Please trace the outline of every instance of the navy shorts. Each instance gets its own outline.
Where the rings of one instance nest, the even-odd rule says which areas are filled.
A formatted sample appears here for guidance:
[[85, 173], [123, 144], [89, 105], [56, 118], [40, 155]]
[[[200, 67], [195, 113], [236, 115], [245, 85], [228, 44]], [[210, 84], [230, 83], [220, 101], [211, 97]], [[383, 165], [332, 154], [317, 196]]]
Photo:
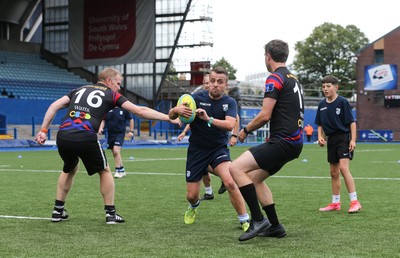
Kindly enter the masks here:
[[107, 140], [107, 149], [113, 149], [114, 146], [120, 146], [122, 147], [124, 140], [125, 136], [125, 132], [120, 132], [118, 133], [108, 133]]
[[328, 138], [327, 149], [328, 155], [328, 162], [334, 164], [339, 163], [339, 160], [345, 158], [352, 160], [354, 155], [354, 151], [350, 152], [349, 150], [350, 138], [350, 133], [335, 133], [337, 134], [330, 135]]
[[79, 162], [79, 158], [81, 159], [89, 175], [92, 175], [99, 172], [103, 170], [107, 167], [107, 160], [104, 152], [99, 141], [74, 142], [61, 139], [57, 139], [57, 143], [58, 151], [60, 156], [64, 162], [63, 171], [66, 173], [71, 172]]
[[213, 169], [220, 164], [227, 161], [231, 161], [229, 149], [225, 146], [218, 147], [214, 148], [207, 148], [195, 146], [194, 147], [191, 143], [187, 151], [186, 172], [186, 182], [197, 182], [201, 180], [204, 175], [207, 175], [208, 171], [208, 165], [210, 165]]
[[260, 168], [268, 172], [269, 175], [272, 175], [276, 173], [288, 162], [296, 158], [298, 158], [302, 150], [303, 144], [292, 144], [284, 140], [280, 139], [272, 139], [269, 141], [264, 143], [250, 148], [249, 151], [251, 152]]

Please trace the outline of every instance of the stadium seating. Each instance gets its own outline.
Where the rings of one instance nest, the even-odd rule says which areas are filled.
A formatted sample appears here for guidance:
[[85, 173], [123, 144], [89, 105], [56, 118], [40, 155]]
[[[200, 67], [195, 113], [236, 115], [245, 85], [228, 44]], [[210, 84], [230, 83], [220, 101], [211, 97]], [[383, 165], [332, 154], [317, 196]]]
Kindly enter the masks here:
[[0, 90], [2, 93], [2, 97], [26, 99], [39, 99], [54, 100], [66, 94], [69, 90], [88, 83], [87, 81], [72, 73], [51, 64], [41, 58], [39, 54], [23, 53], [16, 52], [0, 51]]

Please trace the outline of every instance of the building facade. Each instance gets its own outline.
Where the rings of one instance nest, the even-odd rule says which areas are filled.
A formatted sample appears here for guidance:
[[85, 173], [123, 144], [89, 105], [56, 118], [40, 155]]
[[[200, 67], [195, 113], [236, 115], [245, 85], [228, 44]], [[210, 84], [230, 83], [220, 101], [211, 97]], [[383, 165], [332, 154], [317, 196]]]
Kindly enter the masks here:
[[400, 51], [400, 26], [377, 40], [366, 46], [359, 52], [356, 68], [357, 78], [356, 89], [357, 87], [357, 123], [358, 135], [357, 139], [363, 141], [373, 140], [384, 141], [400, 141], [400, 85], [399, 81]]

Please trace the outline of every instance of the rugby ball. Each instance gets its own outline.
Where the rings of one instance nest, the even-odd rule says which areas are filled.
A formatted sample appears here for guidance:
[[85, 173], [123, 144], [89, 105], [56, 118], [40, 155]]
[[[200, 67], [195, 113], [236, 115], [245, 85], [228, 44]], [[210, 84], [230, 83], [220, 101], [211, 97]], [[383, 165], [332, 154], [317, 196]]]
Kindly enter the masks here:
[[178, 106], [182, 104], [182, 103], [186, 103], [186, 106], [190, 107], [192, 110], [192, 115], [188, 118], [187, 118], [183, 116], [178, 116], [181, 122], [187, 124], [191, 123], [195, 118], [196, 114], [195, 112], [196, 108], [196, 103], [192, 96], [189, 94], [184, 94], [178, 99], [177, 106]]

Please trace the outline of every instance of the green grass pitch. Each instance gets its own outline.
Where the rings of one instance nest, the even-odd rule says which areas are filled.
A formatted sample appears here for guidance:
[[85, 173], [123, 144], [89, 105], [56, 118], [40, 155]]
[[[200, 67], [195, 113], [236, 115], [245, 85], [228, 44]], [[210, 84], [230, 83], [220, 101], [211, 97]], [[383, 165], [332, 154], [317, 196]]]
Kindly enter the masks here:
[[[399, 257], [400, 229], [399, 216], [400, 154], [400, 144], [358, 144], [350, 169], [355, 179], [358, 196], [363, 208], [358, 214], [347, 214], [349, 199], [343, 180], [341, 193], [342, 211], [324, 213], [317, 210], [331, 201], [329, 167], [326, 161], [326, 149], [315, 145], [305, 145], [301, 156], [288, 164], [277, 174], [266, 181], [273, 193], [280, 221], [287, 228], [288, 236], [282, 239], [258, 238], [239, 243], [238, 238], [242, 233], [237, 217], [226, 193], [222, 195], [216, 194], [221, 182], [218, 177], [212, 177], [212, 184], [215, 196], [214, 200], [202, 202], [195, 223], [187, 226], [183, 222], [183, 215], [188, 205], [185, 198], [186, 185], [184, 177], [186, 148], [124, 148], [122, 152], [127, 177], [116, 180], [116, 195], [115, 202], [118, 212], [126, 219], [126, 223], [118, 225], [106, 225], [102, 199], [99, 190], [99, 176], [89, 177], [81, 166], [65, 205], [71, 219], [55, 224], [49, 221], [53, 206], [58, 175], [62, 165], [57, 151], [22, 151], [0, 152], [0, 252], [2, 257]], [[240, 145], [230, 149], [233, 159], [248, 148]], [[114, 164], [110, 151], [105, 150], [112, 169]]]

